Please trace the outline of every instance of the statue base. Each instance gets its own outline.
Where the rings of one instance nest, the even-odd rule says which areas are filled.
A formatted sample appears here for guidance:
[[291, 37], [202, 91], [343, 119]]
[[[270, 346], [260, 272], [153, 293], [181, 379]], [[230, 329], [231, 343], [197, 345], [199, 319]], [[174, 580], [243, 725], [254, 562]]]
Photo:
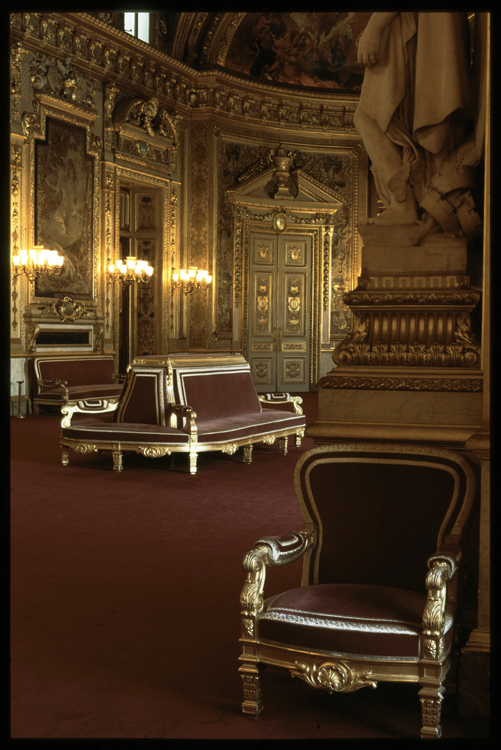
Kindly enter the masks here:
[[357, 288], [344, 295], [343, 300], [353, 312], [353, 324], [347, 337], [337, 345], [333, 353], [335, 368], [320, 380], [318, 420], [307, 428], [307, 435], [317, 442], [360, 440], [424, 442], [459, 447], [482, 427], [483, 374], [480, 369], [480, 349], [470, 328], [470, 315], [481, 295], [470, 287], [467, 271], [467, 240], [446, 235], [436, 235], [423, 245], [377, 244], [389, 227], [365, 225], [360, 234], [371, 242], [362, 249], [361, 274]]
[[480, 371], [468, 372], [459, 369], [439, 368], [410, 368], [378, 367], [377, 370], [363, 367], [337, 367], [320, 380], [318, 419], [306, 429], [306, 435], [319, 443], [369, 440], [389, 442], [422, 442], [454, 448], [462, 447], [470, 437], [482, 428], [482, 407], [483, 377]]

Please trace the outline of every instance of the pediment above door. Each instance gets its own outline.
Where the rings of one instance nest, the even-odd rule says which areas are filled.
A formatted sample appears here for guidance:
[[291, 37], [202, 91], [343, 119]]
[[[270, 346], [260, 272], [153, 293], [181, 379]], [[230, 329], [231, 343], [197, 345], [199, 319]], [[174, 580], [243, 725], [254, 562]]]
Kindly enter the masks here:
[[344, 202], [340, 196], [296, 165], [293, 154], [280, 146], [275, 150], [270, 150], [269, 154], [258, 162], [252, 165], [237, 177], [237, 184], [227, 190], [228, 199], [233, 203], [266, 208], [280, 206], [293, 210], [310, 210], [315, 207], [326, 212], [337, 210]]

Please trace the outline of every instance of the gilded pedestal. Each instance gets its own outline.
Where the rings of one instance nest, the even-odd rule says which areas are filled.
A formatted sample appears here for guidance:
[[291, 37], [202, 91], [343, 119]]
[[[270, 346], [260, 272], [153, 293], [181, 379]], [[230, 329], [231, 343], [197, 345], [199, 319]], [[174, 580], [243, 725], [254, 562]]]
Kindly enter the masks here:
[[363, 238], [367, 243], [362, 250], [362, 270], [357, 288], [343, 296], [353, 313], [354, 321], [350, 333], [334, 350], [333, 359], [336, 366], [320, 382], [318, 420], [308, 428], [307, 434], [318, 442], [345, 440], [395, 440], [438, 443], [453, 447], [463, 447], [467, 439], [481, 428], [483, 377], [480, 367], [480, 348], [471, 330], [471, 315], [481, 295], [471, 288], [467, 270], [467, 245], [465, 239], [439, 235], [420, 246], [390, 244], [402, 235], [385, 229], [385, 245], [378, 244], [378, 228], [370, 227]]

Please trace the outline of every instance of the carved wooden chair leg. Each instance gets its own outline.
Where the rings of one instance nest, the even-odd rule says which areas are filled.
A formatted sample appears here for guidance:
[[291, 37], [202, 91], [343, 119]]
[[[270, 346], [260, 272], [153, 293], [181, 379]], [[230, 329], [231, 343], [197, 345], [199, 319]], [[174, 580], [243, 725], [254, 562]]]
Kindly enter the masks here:
[[35, 414], [39, 414], [39, 406], [38, 402], [34, 401], [33, 404], [33, 413]]
[[189, 468], [190, 474], [196, 474], [197, 470], [197, 453], [195, 452], [190, 452], [189, 455]]
[[299, 448], [300, 446], [301, 448], [302, 437], [303, 436], [299, 433], [296, 433], [295, 438], [295, 446]]
[[263, 665], [244, 663], [239, 668], [243, 683], [243, 695], [242, 712], [246, 714], [251, 714], [257, 716], [263, 710], [263, 706], [261, 684], [261, 676], [263, 669]]
[[62, 447], [61, 457], [62, 465], [64, 466], [68, 466], [69, 464], [69, 450], [70, 449]]
[[422, 721], [421, 738], [440, 738], [442, 733], [440, 722], [441, 718], [441, 706], [445, 689], [442, 685], [424, 685], [419, 692], [419, 695], [422, 707]]
[[288, 436], [283, 436], [279, 438], [280, 446], [280, 453], [283, 455], [287, 455], [288, 451]]
[[118, 450], [114, 450], [112, 453], [113, 461], [113, 470], [116, 471], [122, 471], [123, 469], [123, 455], [122, 451]]
[[252, 460], [253, 445], [251, 444], [247, 445], [243, 445], [243, 462], [247, 464], [251, 464]]

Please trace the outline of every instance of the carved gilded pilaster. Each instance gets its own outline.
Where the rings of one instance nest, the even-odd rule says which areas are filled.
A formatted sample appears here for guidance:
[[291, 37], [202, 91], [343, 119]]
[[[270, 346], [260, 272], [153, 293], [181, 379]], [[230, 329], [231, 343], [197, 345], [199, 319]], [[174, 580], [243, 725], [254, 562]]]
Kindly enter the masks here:
[[22, 94], [21, 85], [22, 63], [23, 55], [27, 55], [27, 50], [23, 47], [21, 43], [18, 42], [11, 46], [11, 70], [10, 93], [11, 115], [11, 120], [16, 121], [20, 119], [19, 104]]
[[114, 197], [116, 190], [116, 183], [114, 171], [110, 171], [104, 174], [104, 198], [103, 202], [104, 206], [104, 248], [102, 272], [103, 285], [105, 297], [105, 320], [106, 336], [108, 337], [111, 331], [112, 305], [112, 286], [105, 281], [106, 267], [106, 263], [114, 257], [115, 230], [114, 214], [115, 216], [115, 206]]
[[[22, 231], [20, 224], [21, 198], [21, 189], [22, 147], [14, 145], [11, 148], [12, 159], [11, 172], [11, 241], [12, 255], [16, 254], [20, 248]], [[11, 322], [11, 336], [20, 338], [20, 320], [17, 316], [19, 312], [18, 304], [20, 293], [20, 277], [12, 277], [11, 300], [11, 311], [12, 315]]]
[[[210, 130], [207, 122], [195, 122], [192, 129], [191, 191], [190, 198], [190, 221], [191, 229], [190, 234], [189, 265], [197, 266], [201, 268], [208, 268], [209, 254], [209, 186]], [[207, 293], [196, 290], [190, 295], [189, 312], [189, 345], [195, 347], [204, 347], [207, 343], [207, 318], [208, 312]]]

